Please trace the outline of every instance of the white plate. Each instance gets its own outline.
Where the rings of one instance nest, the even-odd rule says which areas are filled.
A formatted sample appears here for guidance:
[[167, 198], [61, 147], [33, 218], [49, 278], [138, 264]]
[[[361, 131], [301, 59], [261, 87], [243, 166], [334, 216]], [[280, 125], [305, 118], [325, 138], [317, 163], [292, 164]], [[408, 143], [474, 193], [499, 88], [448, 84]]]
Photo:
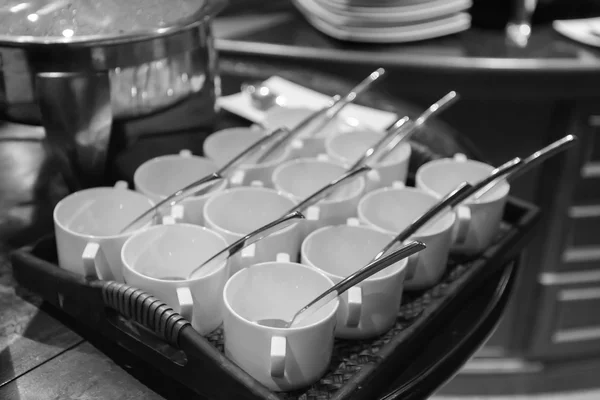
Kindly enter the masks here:
[[329, 0], [329, 2], [334, 3], [341, 6], [350, 7], [364, 7], [368, 8], [373, 7], [391, 7], [411, 5], [428, 3], [437, 0]]
[[[278, 76], [273, 76], [265, 81], [267, 85], [282, 96], [286, 101], [286, 106], [293, 107], [310, 107], [316, 109], [325, 106], [329, 101], [331, 97], [294, 83]], [[350, 124], [354, 125], [363, 124], [377, 130], [384, 130], [397, 119], [396, 114], [389, 112], [354, 104], [350, 104], [340, 112], [340, 117], [346, 120]], [[265, 112], [253, 107], [248, 94], [244, 92], [240, 92], [232, 95], [222, 97], [217, 100], [219, 105], [226, 110], [256, 123], [262, 122], [265, 117]]]
[[471, 23], [471, 16], [467, 13], [459, 13], [449, 17], [415, 24], [381, 28], [373, 27], [347, 27], [339, 25], [333, 25], [313, 14], [309, 11], [297, 0], [292, 0], [299, 10], [313, 27], [325, 34], [339, 40], [360, 42], [377, 43], [395, 43], [419, 41], [453, 34], [470, 29]]
[[[558, 32], [571, 39], [591, 46], [600, 47], [600, 18], [589, 18], [587, 19], [559, 20], [553, 21], [553, 28]], [[595, 34], [591, 32], [597, 32]]]
[[424, 3], [404, 5], [400, 5], [393, 7], [362, 7], [344, 6], [329, 0], [301, 0], [306, 6], [325, 20], [329, 20], [338, 19], [339, 23], [352, 24], [379, 24], [383, 23], [394, 24], [420, 21], [430, 19], [434, 19], [453, 14], [469, 9], [472, 5], [472, 0], [435, 0]]

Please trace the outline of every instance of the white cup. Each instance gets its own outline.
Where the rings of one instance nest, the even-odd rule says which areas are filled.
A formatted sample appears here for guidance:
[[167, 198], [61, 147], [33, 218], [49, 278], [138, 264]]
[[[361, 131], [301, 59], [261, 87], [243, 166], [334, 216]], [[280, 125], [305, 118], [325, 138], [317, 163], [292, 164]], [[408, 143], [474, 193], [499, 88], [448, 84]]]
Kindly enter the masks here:
[[197, 272], [192, 279], [185, 279], [189, 273], [227, 245], [225, 239], [217, 233], [207, 228], [185, 223], [180, 224], [162, 225], [151, 227], [130, 237], [125, 243], [121, 252], [125, 282], [132, 286], [143, 290], [162, 300], [189, 321], [200, 334], [205, 335], [215, 330], [222, 322], [223, 308], [222, 291], [229, 276], [228, 261], [208, 265]]
[[[361, 200], [358, 207], [358, 214], [361, 222], [395, 236], [403, 230], [439, 201], [437, 197], [418, 189], [398, 185], [393, 188], [384, 188], [376, 190], [364, 196]], [[438, 283], [446, 270], [449, 252], [454, 239], [454, 228], [456, 217], [455, 212], [448, 212], [445, 216], [423, 227], [414, 235], [410, 239], [421, 241], [426, 244], [427, 248], [409, 258], [417, 258], [416, 262], [410, 261], [404, 286], [405, 290], [418, 290], [430, 287]]]
[[[292, 199], [297, 203], [303, 200], [332, 181], [346, 173], [346, 167], [323, 158], [301, 158], [286, 162], [275, 169], [273, 173], [273, 184], [275, 189]], [[364, 177], [359, 177], [342, 184], [323, 200], [306, 210], [305, 215], [307, 219], [303, 224], [303, 237], [313, 231], [324, 226], [341, 224], [345, 223], [348, 218], [355, 217], [357, 206], [366, 186]]]
[[[258, 187], [242, 187], [226, 189], [209, 198], [204, 207], [204, 218], [207, 226], [222, 235], [229, 245], [251, 232], [277, 219], [294, 206], [294, 202], [273, 189]], [[300, 247], [300, 225], [296, 223], [280, 230], [254, 244], [245, 248], [230, 259], [231, 269], [231, 275], [242, 268], [260, 262], [275, 261], [278, 253], [288, 253], [293, 261], [297, 260]]]
[[225, 286], [223, 293], [225, 308], [223, 323], [225, 343], [225, 355], [249, 374], [268, 388], [275, 391], [288, 391], [307, 386], [317, 381], [326, 371], [329, 365], [333, 349], [338, 299], [333, 300], [291, 328], [275, 328], [256, 324], [257, 320], [277, 318], [289, 321], [296, 312], [321, 293], [333, 286], [333, 282], [321, 272], [315, 269], [301, 264], [280, 261], [257, 264], [242, 270], [231, 277]]
[[[367, 339], [383, 334], [394, 325], [401, 303], [405, 274], [408, 261], [404, 259], [366, 279], [339, 296], [340, 306], [337, 315], [336, 337], [348, 339]], [[393, 236], [371, 227], [359, 226], [356, 219], [350, 219], [347, 225], [328, 226], [314, 231], [303, 241], [301, 249], [302, 263], [316, 268], [322, 271], [336, 284], [366, 265], [388, 243], [392, 240]]]
[[[368, 129], [359, 129], [333, 136], [328, 138], [325, 143], [326, 152], [331, 159], [340, 163], [346, 166], [350, 166], [356, 162], [364, 153], [368, 149], [374, 145], [383, 135], [384, 133]], [[392, 186], [394, 182], [398, 182], [405, 183], [408, 171], [411, 152], [411, 146], [407, 143], [401, 143], [381, 162], [371, 162], [367, 163], [378, 173], [378, 179], [374, 180], [375, 184], [370, 189]]]
[[[300, 132], [296, 138], [293, 148], [293, 158], [300, 157], [316, 157], [317, 155], [325, 153], [325, 138], [353, 129], [359, 122], [355, 120], [351, 121], [347, 121], [343, 119], [338, 115], [331, 121], [319, 132], [314, 132], [313, 136], [307, 136], [311, 131], [322, 120], [316, 120]], [[289, 129], [295, 128], [302, 121], [316, 110], [302, 107], [273, 107], [265, 113], [265, 116], [262, 122], [268, 129], [275, 129], [281, 127], [285, 127]]]
[[74, 273], [81, 274], [87, 277], [123, 282], [122, 267], [120, 256], [121, 248], [127, 239], [136, 232], [147, 227], [150, 223], [137, 230], [121, 233], [120, 230], [144, 212], [155, 205], [148, 197], [128, 189], [125, 182], [120, 181], [113, 187], [99, 187], [82, 190], [71, 194], [59, 201], [53, 212], [53, 216], [59, 266]]
[[[157, 203], [163, 200], [168, 196], [182, 188], [216, 171], [217, 167], [215, 163], [207, 158], [193, 155], [189, 150], [183, 150], [178, 154], [166, 155], [153, 158], [140, 165], [134, 173], [134, 185], [136, 190], [142, 193]], [[207, 198], [217, 191], [224, 190], [227, 185], [227, 180], [222, 180], [211, 187], [210, 192], [200, 196], [190, 196], [179, 203], [183, 208], [182, 222], [203, 225], [203, 207]]]
[[[261, 129], [257, 129], [242, 127], [229, 128], [215, 132], [206, 138], [203, 145], [203, 149], [204, 155], [215, 162], [219, 169], [240, 153], [265, 136], [267, 132]], [[271, 178], [272, 173], [276, 166], [291, 158], [292, 151], [291, 147], [287, 147], [281, 146], [264, 162], [257, 164], [256, 160], [263, 153], [259, 151], [240, 164], [237, 170], [229, 176], [230, 186], [248, 186], [255, 182], [262, 182], [263, 186], [268, 187], [272, 187]]]
[[[457, 211], [461, 217], [456, 221], [461, 225], [456, 229], [459, 233], [452, 249], [458, 252], [472, 254], [482, 252], [491, 245], [499, 230], [505, 206], [510, 189], [510, 185], [506, 181], [502, 181], [491, 190], [476, 201], [469, 200], [464, 202], [458, 207]], [[422, 165], [417, 171], [415, 179], [417, 187], [439, 198], [444, 196], [453, 190], [461, 183], [466, 181], [472, 184], [476, 183], [490, 175], [495, 167], [475, 160], [468, 160], [463, 154], [458, 154], [453, 158], [447, 158], [430, 161]]]

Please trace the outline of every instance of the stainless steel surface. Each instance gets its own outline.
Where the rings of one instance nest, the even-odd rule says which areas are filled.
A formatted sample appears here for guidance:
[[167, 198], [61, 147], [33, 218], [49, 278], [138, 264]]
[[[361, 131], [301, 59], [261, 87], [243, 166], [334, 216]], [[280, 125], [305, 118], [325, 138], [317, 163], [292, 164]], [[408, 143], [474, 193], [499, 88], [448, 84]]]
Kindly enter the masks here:
[[289, 133], [286, 129], [280, 128], [269, 133], [239, 153], [218, 170], [211, 174], [205, 176], [168, 196], [153, 207], [143, 213], [122, 229], [121, 233], [129, 230], [149, 216], [158, 212], [160, 208], [166, 205], [171, 207], [188, 197], [193, 195], [197, 196], [205, 194], [216, 183], [228, 175], [232, 169], [245, 159], [258, 151], [266, 145], [269, 141], [274, 140], [279, 136]]
[[[37, 0], [29, 2], [6, 2], [0, 9], [0, 111], [3, 119], [32, 124], [46, 124], [48, 118], [40, 103], [42, 95], [49, 99], [46, 89], [38, 89], [37, 85], [45, 81], [47, 74], [73, 74], [79, 76], [77, 81], [105, 85], [95, 90], [109, 93], [110, 111], [95, 116], [91, 111], [101, 109], [87, 106], [84, 114], [89, 121], [83, 121], [83, 115], [71, 116], [68, 109], [60, 110], [61, 119], [53, 118], [53, 127], [46, 132], [49, 140], [56, 143], [64, 140], [51, 138], [61, 130], [59, 123], [64, 119], [64, 131], [71, 132], [76, 118], [79, 134], [87, 137], [86, 143], [72, 138], [71, 143], [97, 149], [108, 142], [94, 127], [109, 116], [113, 120], [126, 120], [151, 115], [203, 93], [216, 100], [219, 90], [215, 52], [211, 27], [213, 18], [226, 4], [226, 0], [177, 0], [180, 7], [166, 0], [119, 2], [115, 0]], [[91, 163], [81, 158], [74, 158], [69, 163], [75, 170], [72, 176], [90, 174], [85, 180], [89, 184], [105, 171], [99, 157]], [[52, 145], [58, 157], [62, 159], [88, 150], [72, 151]], [[106, 74], [106, 79], [96, 79], [97, 74]], [[71, 92], [89, 90], [72, 87]], [[90, 133], [82, 133], [86, 126], [90, 127]], [[69, 91], [62, 90], [63, 100]], [[62, 104], [71, 104], [73, 100], [65, 100]], [[96, 154], [107, 152], [106, 147]], [[88, 141], [99, 139], [94, 145]]]
[[303, 133], [310, 137], [328, 125], [347, 105], [352, 103], [357, 97], [369, 88], [380, 78], [385, 75], [385, 69], [379, 68], [364, 79], [348, 92], [345, 96], [341, 97], [337, 95], [333, 97], [329, 105], [310, 114], [305, 118], [296, 126], [292, 130], [289, 136], [274, 143], [271, 148], [267, 149], [259, 158], [258, 162], [263, 162], [277, 149], [291, 142], [298, 134]]
[[220, 258], [226, 259], [232, 256], [244, 248], [265, 238], [297, 222], [297, 220], [304, 219], [304, 215], [298, 211], [296, 211], [285, 215], [267, 224], [248, 234], [242, 238], [218, 252], [192, 271], [188, 276], [188, 279], [192, 279], [199, 270], [207, 267], [211, 263]]
[[375, 255], [371, 261], [372, 262], [379, 259], [396, 246], [401, 244], [436, 216], [444, 211], [453, 207], [465, 199], [471, 194], [472, 185], [464, 182], [434, 205], [420, 217], [412, 223], [395, 237]]
[[37, 95], [48, 142], [59, 162], [63, 175], [71, 187], [81, 189], [80, 184], [84, 177], [90, 177], [97, 178], [105, 172], [105, 165], [113, 118], [110, 101], [109, 79], [106, 73], [85, 74], [67, 73], [42, 73], [37, 75], [36, 83]]
[[381, 77], [385, 74], [384, 68], [379, 68], [360, 82], [343, 97], [337, 95], [333, 96], [328, 105], [310, 114], [292, 129], [292, 134], [276, 142], [260, 156], [258, 162], [264, 162], [277, 149], [289, 143], [298, 135], [302, 133], [310, 137], [320, 130], [327, 126], [347, 105], [351, 103], [361, 94], [369, 88]]
[[446, 109], [457, 101], [460, 97], [455, 91], [451, 91], [429, 107], [415, 120], [414, 124], [410, 124], [400, 127], [404, 132], [394, 137], [377, 156], [378, 163], [384, 161], [400, 143], [408, 140], [432, 117]]
[[417, 241], [411, 241], [402, 247], [384, 257], [370, 263], [344, 279], [324, 292], [294, 314], [291, 320], [287, 321], [280, 319], [264, 319], [255, 322], [258, 324], [278, 328], [289, 328], [296, 322], [298, 322], [309, 315], [308, 310], [316, 311], [352, 287], [380, 271], [422, 250], [427, 247], [424, 243]]
[[329, 109], [340, 100], [340, 96], [338, 95], [333, 96], [328, 105], [309, 114], [303, 119], [291, 130], [289, 135], [275, 142], [257, 159], [257, 163], [261, 163], [268, 159], [269, 156], [275, 153], [275, 150], [287, 145], [305, 129], [310, 126], [310, 124], [315, 122], [324, 117]]
[[386, 75], [385, 69], [380, 67], [368, 76], [343, 97], [339, 100], [334, 102], [328, 109], [323, 119], [314, 127], [313, 126], [309, 132], [310, 137], [322, 129], [338, 115], [346, 106], [354, 101], [363, 93], [371, 87], [376, 82]]
[[379, 151], [380, 151], [385, 144], [391, 140], [402, 131], [403, 126], [411, 120], [407, 117], [402, 117], [396, 121], [387, 129], [385, 134], [371, 147], [365, 151], [361, 157], [356, 160], [354, 164], [350, 168], [351, 170], [356, 168], [365, 163]]
[[[507, 180], [512, 180], [526, 172], [536, 165], [551, 157], [552, 157], [569, 148], [579, 139], [574, 135], [568, 135], [535, 152], [523, 160], [518, 167], [514, 169], [504, 177]], [[501, 180], [499, 177], [482, 188], [473, 195], [473, 200], [478, 200], [486, 193], [498, 184]]]
[[372, 169], [370, 167], [365, 165], [355, 169], [351, 169], [338, 178], [324, 186], [308, 197], [290, 209], [287, 213], [291, 213], [297, 211], [303, 211], [320, 201], [330, 194], [335, 189], [340, 185], [358, 177]]

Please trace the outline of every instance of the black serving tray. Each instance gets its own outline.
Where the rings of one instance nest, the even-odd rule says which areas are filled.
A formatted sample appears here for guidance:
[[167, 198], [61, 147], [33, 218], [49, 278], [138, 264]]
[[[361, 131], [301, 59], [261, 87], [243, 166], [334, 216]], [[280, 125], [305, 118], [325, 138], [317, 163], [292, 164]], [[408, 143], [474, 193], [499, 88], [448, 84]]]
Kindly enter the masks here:
[[518, 257], [526, 242], [538, 216], [538, 208], [511, 197], [507, 203], [501, 229], [493, 245], [477, 257], [451, 256], [445, 276], [434, 288], [418, 292], [405, 292], [395, 326], [385, 334], [372, 340], [353, 341], [336, 339], [329, 370], [316, 384], [302, 390], [285, 393], [273, 393], [226, 358], [223, 353], [223, 337], [220, 329], [204, 338], [198, 334], [189, 323], [156, 298], [124, 284], [98, 280], [91, 281], [58, 267], [54, 237], [50, 236], [41, 239], [35, 244], [17, 250], [12, 255], [15, 278], [20, 285], [37, 293], [45, 300], [109, 340], [128, 350], [163, 373], [180, 382], [199, 394], [212, 399], [338, 399], [370, 399], [394, 378], [394, 373], [418, 356], [419, 348], [426, 345], [425, 339], [468, 301], [468, 295], [492, 274], [496, 273], [508, 262]]
[[[430, 339], [439, 334], [472, 299], [472, 294], [492, 277], [501, 273], [507, 264], [519, 258], [539, 215], [538, 208], [511, 196], [505, 208], [501, 229], [493, 245], [476, 257], [451, 256], [445, 276], [436, 286], [426, 291], [405, 292], [395, 326], [377, 339], [358, 341], [336, 340], [329, 370], [317, 383], [302, 390], [286, 393], [273, 393], [224, 357], [222, 332], [218, 330], [207, 337], [200, 336], [188, 322], [159, 300], [146, 293], [126, 285], [98, 280], [92, 281], [57, 267], [56, 247], [53, 235], [46, 236], [34, 243], [19, 249], [11, 255], [14, 275], [20, 285], [40, 295], [43, 299], [107, 341], [131, 353], [143, 362], [205, 398], [247, 400], [263, 399], [341, 400], [374, 399], [392, 384], [402, 389], [403, 382], [398, 383], [398, 373], [413, 363]], [[243, 81], [264, 79], [275, 74], [325, 93], [344, 93], [351, 84], [313, 71], [290, 69], [256, 63], [226, 61], [221, 62], [225, 93], [235, 91]], [[203, 132], [181, 132], [137, 138], [134, 145], [119, 156], [114, 164], [116, 178], [130, 181], [136, 168], [147, 159], [187, 148], [201, 155]], [[433, 121], [411, 142], [412, 150], [407, 184], [412, 185], [417, 167], [430, 160], [463, 152], [471, 158], [481, 158], [469, 142], [439, 121]], [[365, 105], [415, 116], [419, 111], [384, 95], [366, 94]], [[247, 122], [224, 113], [215, 129], [231, 126], [247, 125]]]

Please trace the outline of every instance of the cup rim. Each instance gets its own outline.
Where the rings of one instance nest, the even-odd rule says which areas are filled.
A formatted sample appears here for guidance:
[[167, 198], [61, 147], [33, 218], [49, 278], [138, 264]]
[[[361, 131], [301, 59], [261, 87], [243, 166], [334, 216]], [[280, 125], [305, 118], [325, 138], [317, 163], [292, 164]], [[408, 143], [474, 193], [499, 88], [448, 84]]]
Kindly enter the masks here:
[[[284, 168], [288, 168], [293, 165], [304, 163], [316, 163], [333, 165], [338, 166], [344, 170], [340, 175], [341, 177], [345, 172], [345, 167], [342, 165], [332, 160], [324, 160], [308, 157], [303, 157], [286, 161], [275, 168], [271, 176], [271, 180], [274, 186], [279, 193], [292, 199], [296, 202], [302, 201], [303, 198], [287, 191], [281, 188], [281, 185], [276, 182], [277, 177]], [[342, 202], [350, 201], [360, 196], [365, 191], [366, 185], [364, 177], [362, 175], [353, 181], [358, 182], [355, 190], [350, 194], [334, 200], [328, 199], [322, 199], [316, 204], [338, 204]]]
[[[310, 233], [303, 241], [301, 247], [301, 253], [302, 259], [306, 259], [309, 264], [309, 266], [318, 269], [328, 276], [330, 275], [341, 280], [347, 277], [329, 272], [315, 265], [315, 263], [306, 256], [307, 252], [306, 248], [308, 245], [309, 240], [314, 240], [314, 236], [316, 236], [324, 231], [340, 227], [344, 227], [352, 229], [359, 229], [388, 235], [388, 234], [371, 226], [366, 226], [362, 225], [352, 226], [345, 224], [341, 224], [337, 225], [331, 225], [322, 227]], [[382, 276], [378, 277], [374, 275], [364, 280], [363, 282], [372, 282], [374, 283], [383, 281], [392, 277], [397, 274], [399, 274], [406, 269], [409, 260], [406, 258], [397, 262], [401, 264], [397, 271], [394, 271], [388, 268], [389, 269], [380, 272], [386, 272]]]
[[[84, 193], [88, 193], [98, 191], [103, 191], [122, 190], [130, 195], [142, 198], [149, 202], [150, 208], [154, 207], [155, 205], [154, 201], [147, 196], [139, 192], [134, 191], [128, 188], [116, 188], [112, 186], [101, 186], [84, 189], [74, 192], [64, 197], [54, 206], [53, 213], [53, 221], [60, 229], [71, 235], [92, 240], [98, 239], [105, 240], [118, 239], [132, 235], [148, 228], [151, 223], [146, 224], [137, 229], [120, 233], [109, 235], [95, 235], [76, 232], [69, 228], [64, 223], [57, 215], [61, 207], [64, 207], [64, 204], [71, 199]], [[141, 210], [139, 214], [143, 213]]]
[[[219, 192], [208, 198], [203, 207], [203, 216], [206, 224], [218, 228], [209, 228], [216, 231], [219, 230], [225, 233], [225, 234], [241, 238], [251, 232], [243, 233], [234, 232], [228, 229], [226, 229], [215, 223], [206, 210], [222, 196], [238, 191], [261, 191], [275, 194], [291, 202], [290, 208], [292, 208], [295, 204], [294, 200], [288, 196], [274, 189], [264, 187], [247, 186], [236, 187], [228, 188]], [[298, 222], [296, 222], [273, 233], [272, 236], [283, 234], [293, 229], [297, 226]]]
[[275, 265], [279, 265], [286, 264], [295, 268], [301, 268], [306, 269], [318, 274], [324, 278], [333, 286], [336, 284], [324, 273], [319, 269], [300, 263], [285, 261], [269, 261], [251, 265], [250, 267], [243, 268], [231, 276], [227, 281], [223, 289], [223, 298], [226, 309], [237, 319], [248, 326], [263, 328], [270, 332], [276, 333], [279, 332], [298, 332], [311, 329], [333, 318], [336, 318], [339, 306], [339, 297], [335, 298], [336, 303], [331, 312], [321, 319], [308, 325], [298, 327], [282, 328], [277, 328], [268, 326], [260, 325], [241, 316], [231, 305], [227, 297], [228, 290], [234, 280], [238, 276], [244, 273], [249, 273], [243, 271], [259, 268], [266, 268]]
[[[338, 135], [333, 135], [327, 138], [325, 142], [325, 149], [327, 154], [331, 157], [339, 160], [345, 164], [350, 164], [353, 162], [340, 154], [331, 147], [334, 140], [338, 140], [344, 136], [348, 136], [352, 134], [369, 134], [382, 136], [381, 132], [367, 127], [363, 131], [356, 129], [351, 131], [339, 133]], [[394, 153], [398, 153], [401, 149], [406, 152], [406, 156], [399, 160], [394, 160], [393, 158], [389, 158], [383, 162], [378, 162], [371, 164], [375, 169], [395, 166], [403, 163], [410, 159], [412, 149], [409, 143], [404, 142], [399, 144], [399, 146], [394, 149]]]
[[[208, 159], [212, 160], [206, 152], [206, 147], [220, 135], [224, 135], [235, 130], [246, 130], [253, 133], [255, 132], [260, 135], [259, 140], [269, 132], [260, 128], [256, 130], [249, 127], [231, 127], [229, 128], [225, 128], [214, 132], [206, 137], [203, 144], [203, 152]], [[279, 164], [289, 158], [291, 151], [290, 147], [286, 146], [281, 153], [280, 157], [260, 163], [241, 163], [238, 168], [243, 169], [241, 170], [247, 169], [268, 168], [273, 166]], [[212, 161], [216, 164], [216, 161]]]
[[155, 225], [133, 235], [127, 239], [121, 248], [120, 254], [121, 262], [126, 269], [137, 276], [152, 282], [175, 283], [186, 283], [188, 284], [207, 279], [221, 272], [227, 266], [228, 260], [226, 260], [220, 263], [218, 268], [208, 274], [192, 279], [181, 279], [177, 280], [167, 279], [161, 279], [142, 274], [127, 263], [125, 252], [127, 247], [140, 236], [155, 230], [165, 230], [172, 229], [171, 226], [189, 228], [206, 232], [215, 236], [224, 242], [223, 248], [227, 246], [227, 243], [223, 237], [218, 232], [206, 227], [188, 223], [176, 223], [178, 224], [166, 225]]
[[[377, 195], [388, 192], [409, 192], [422, 194], [438, 201], [439, 199], [422, 189], [413, 187], [405, 187], [400, 188], [392, 187], [385, 187], [374, 190], [362, 197], [357, 207], [357, 213], [359, 220], [363, 221], [370, 226], [374, 227], [388, 233], [395, 234], [398, 232], [392, 232], [386, 229], [381, 228], [371, 222], [371, 219], [366, 217], [364, 211], [365, 203]], [[451, 216], [448, 223], [444, 224], [442, 228], [434, 229], [430, 228], [422, 233], [420, 232], [416, 235], [412, 235], [415, 237], [424, 238], [428, 238], [439, 235], [447, 230], [452, 229], [456, 221], [456, 214], [453, 212], [446, 214]]]
[[[477, 160], [469, 159], [462, 161], [458, 161], [450, 157], [441, 158], [429, 161], [419, 167], [415, 175], [415, 180], [418, 184], [422, 185], [423, 189], [439, 197], [442, 196], [423, 181], [423, 173], [429, 173], [431, 168], [435, 168], [445, 164], [466, 163], [489, 169], [490, 174], [495, 167], [489, 164]], [[470, 205], [484, 205], [500, 201], [507, 197], [510, 191], [510, 185], [504, 178], [498, 185], [494, 191], [492, 192], [493, 196], [487, 194], [477, 201], [470, 200], [464, 201], [463, 204]]]
[[[218, 168], [213, 160], [209, 159], [208, 157], [200, 156], [192, 154], [188, 156], [183, 156], [179, 154], [166, 154], [149, 159], [136, 168], [133, 179], [136, 190], [143, 194], [160, 198], [162, 200], [169, 196], [167, 195], [161, 194], [148, 189], [147, 184], [143, 183], [141, 184], [139, 175], [143, 172], [144, 169], [153, 167], [156, 164], [169, 160], [178, 160], [182, 158], [199, 160], [210, 163], [214, 168], [215, 173]], [[196, 200], [204, 199], [212, 195], [214, 192], [222, 190], [227, 186], [227, 182], [224, 178], [222, 181], [212, 186], [214, 188], [208, 192], [199, 196], [191, 196], [184, 199], [183, 202], [190, 202]]]

